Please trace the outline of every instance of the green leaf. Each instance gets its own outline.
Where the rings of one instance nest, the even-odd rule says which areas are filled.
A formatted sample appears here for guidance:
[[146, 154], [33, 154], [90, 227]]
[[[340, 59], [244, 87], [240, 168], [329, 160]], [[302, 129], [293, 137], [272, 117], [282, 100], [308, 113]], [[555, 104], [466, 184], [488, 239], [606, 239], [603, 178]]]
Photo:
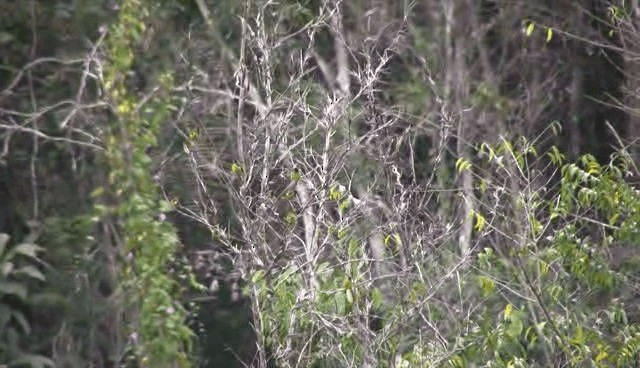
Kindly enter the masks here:
[[19, 274], [23, 274], [30, 277], [30, 278], [35, 279], [42, 281], [45, 281], [45, 277], [43, 273], [35, 267], [30, 265], [27, 265], [15, 270], [14, 274], [19, 275]]
[[0, 303], [0, 331], [4, 331], [7, 325], [11, 318], [11, 309], [9, 306]]
[[513, 313], [513, 305], [511, 304], [507, 304], [503, 312], [504, 316], [504, 320], [508, 320], [512, 317]]
[[514, 318], [516, 317], [512, 318], [505, 331], [508, 336], [515, 339], [519, 337], [523, 330], [523, 324], [520, 318]]
[[72, 300], [68, 300], [64, 295], [54, 291], [55, 292], [43, 292], [32, 295], [29, 297], [29, 301], [30, 305], [34, 305], [40, 307], [65, 308], [74, 301]]
[[351, 280], [348, 276], [343, 279], [342, 286], [345, 289], [349, 289], [353, 287]]
[[535, 24], [532, 22], [530, 22], [527, 27], [525, 31], [526, 36], [531, 36], [534, 31], [535, 27]]
[[360, 243], [356, 240], [351, 238], [348, 242], [348, 254], [351, 259], [355, 259], [358, 258], [360, 250]]
[[7, 244], [10, 238], [9, 235], [8, 235], [4, 233], [0, 233], [0, 256], [3, 254]]
[[159, 203], [159, 208], [160, 212], [167, 213], [172, 211], [175, 210], [175, 206], [174, 205], [171, 201], [161, 200]]
[[291, 226], [296, 224], [297, 220], [297, 216], [295, 212], [291, 211], [286, 214], [284, 219], [287, 224]]
[[332, 186], [329, 191], [329, 199], [333, 201], [337, 201], [341, 199], [344, 195], [344, 194], [339, 186]]
[[282, 283], [283, 282], [291, 281], [290, 277], [296, 273], [297, 271], [298, 270], [294, 267], [290, 266], [285, 269], [278, 278], [278, 284]]
[[353, 293], [351, 289], [346, 289], [345, 296], [346, 294], [346, 301], [348, 305], [349, 305], [353, 304], [354, 300], [354, 298]]
[[373, 288], [371, 291], [371, 299], [372, 305], [374, 309], [378, 309], [382, 306], [383, 300], [383, 296], [381, 290], [378, 288]]
[[470, 162], [464, 158], [459, 158], [456, 162], [455, 166], [458, 172], [460, 173], [467, 170], [471, 168], [471, 166], [472, 166]]
[[538, 335], [534, 327], [532, 326], [531, 326], [527, 328], [525, 332], [525, 336], [524, 336], [526, 341], [529, 346], [534, 346], [536, 342], [538, 339]]
[[551, 298], [556, 302], [558, 301], [562, 293], [562, 287], [556, 284], [554, 285], [553, 285], [548, 289], [548, 293]]
[[472, 215], [475, 219], [474, 229], [477, 231], [482, 231], [484, 228], [486, 223], [486, 219], [482, 215], [477, 212], [473, 211]]
[[8, 43], [14, 40], [15, 38], [11, 33], [5, 32], [0, 32], [0, 45], [3, 45]]
[[486, 183], [485, 179], [482, 178], [480, 179], [479, 188], [482, 194], [486, 193], [487, 189], [487, 181]]
[[90, 197], [92, 198], [96, 198], [104, 194], [104, 187], [100, 186], [96, 188], [90, 193]]
[[55, 363], [50, 359], [43, 356], [30, 354], [22, 354], [20, 357], [12, 362], [12, 366], [14, 365], [19, 366], [23, 366], [25, 365], [34, 368], [45, 368], [50, 367], [55, 368]]
[[606, 351], [602, 350], [597, 355], [594, 360], [595, 360], [596, 363], [602, 362], [601, 361], [606, 359], [608, 357], [608, 353]]
[[548, 43], [552, 40], [553, 34], [553, 32], [551, 28], [547, 28], [546, 43]]
[[24, 334], [27, 335], [31, 333], [31, 331], [29, 323], [25, 317], [23, 313], [15, 309], [12, 313], [13, 319], [17, 322], [21, 329]]
[[243, 170], [241, 166], [236, 163], [233, 163], [231, 166], [231, 170], [233, 174], [238, 175], [238, 176], [242, 174]]
[[581, 345], [585, 342], [585, 338], [583, 330], [581, 326], [577, 326], [576, 330], [573, 336], [570, 341], [572, 344], [577, 345]]
[[290, 174], [290, 178], [292, 181], [297, 183], [301, 178], [301, 175], [299, 171], [297, 170], [293, 170]]
[[320, 277], [324, 279], [329, 277], [331, 275], [332, 271], [328, 262], [322, 262], [316, 267], [316, 272]]
[[338, 230], [337, 234], [337, 238], [340, 239], [344, 239], [349, 233], [349, 229], [345, 227]]
[[457, 355], [452, 358], [448, 362], [452, 367], [457, 368], [467, 367], [467, 365], [466, 361], [462, 356], [458, 355]]
[[43, 251], [43, 248], [40, 247], [34, 244], [28, 243], [22, 243], [12, 249], [12, 253], [17, 254], [23, 255], [31, 258], [35, 258], [37, 257], [37, 253]]
[[5, 295], [13, 295], [23, 300], [25, 300], [27, 296], [27, 289], [25, 285], [21, 283], [8, 281], [0, 281], [0, 295], [4, 294]]
[[6, 261], [0, 267], [0, 271], [3, 277], [8, 277], [8, 275], [12, 272], [14, 268], [14, 264], [12, 262]]
[[495, 284], [493, 280], [486, 276], [482, 275], [478, 277], [478, 281], [482, 290], [484, 298], [491, 294], [494, 290], [495, 288]]
[[335, 300], [337, 313], [343, 316], [346, 312], [347, 303], [346, 299], [346, 295], [344, 290], [341, 290], [335, 293]]
[[340, 213], [343, 213], [350, 207], [351, 203], [350, 199], [348, 198], [345, 199], [339, 202], [339, 209]]

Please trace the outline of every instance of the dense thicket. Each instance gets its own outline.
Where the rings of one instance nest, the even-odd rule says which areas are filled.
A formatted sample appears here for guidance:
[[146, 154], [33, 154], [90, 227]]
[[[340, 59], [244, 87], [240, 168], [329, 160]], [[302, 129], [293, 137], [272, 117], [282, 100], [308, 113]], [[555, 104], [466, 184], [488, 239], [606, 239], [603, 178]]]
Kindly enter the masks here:
[[0, 366], [113, 367], [433, 367], [634, 366], [640, 364], [640, 317], [636, 255], [640, 254], [638, 171], [639, 6], [636, 1], [574, 0], [416, 0], [151, 1], [31, 0], [0, 4]]

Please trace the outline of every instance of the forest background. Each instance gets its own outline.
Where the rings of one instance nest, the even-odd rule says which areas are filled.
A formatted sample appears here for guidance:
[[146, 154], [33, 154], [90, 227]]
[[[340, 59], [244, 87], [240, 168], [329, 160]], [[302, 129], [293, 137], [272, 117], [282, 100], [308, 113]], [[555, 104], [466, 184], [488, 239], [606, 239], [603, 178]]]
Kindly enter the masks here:
[[639, 161], [640, 113], [640, 6], [637, 0], [279, 0], [29, 0], [0, 2], [0, 364], [16, 367], [627, 367], [640, 365], [639, 287], [640, 223]]

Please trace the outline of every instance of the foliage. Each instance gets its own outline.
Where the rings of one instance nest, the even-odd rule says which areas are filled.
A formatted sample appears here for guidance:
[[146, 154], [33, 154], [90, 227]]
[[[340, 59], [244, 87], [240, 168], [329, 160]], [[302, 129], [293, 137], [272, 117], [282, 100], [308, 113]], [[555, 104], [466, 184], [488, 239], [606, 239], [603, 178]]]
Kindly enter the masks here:
[[[487, 198], [516, 197], [516, 202], [485, 207], [488, 212], [476, 215], [477, 238], [488, 246], [477, 252], [468, 265], [456, 271], [457, 280], [453, 283], [435, 269], [423, 264], [417, 272], [425, 274], [425, 278], [413, 284], [404, 298], [391, 304], [368, 275], [369, 270], [360, 243], [351, 237], [348, 229], [340, 230], [334, 249], [336, 261], [315, 264], [311, 269], [289, 264], [274, 273], [258, 270], [253, 273], [250, 287], [256, 294], [261, 332], [274, 353], [273, 358], [283, 366], [367, 366], [374, 358], [378, 366], [423, 367], [449, 366], [454, 367], [483, 366], [506, 367], [554, 366], [565, 364], [570, 366], [623, 367], [638, 364], [639, 315], [634, 298], [638, 287], [635, 268], [619, 268], [620, 258], [640, 254], [637, 243], [637, 210], [640, 206], [640, 194], [623, 179], [630, 163], [621, 159], [602, 167], [591, 156], [584, 156], [578, 164], [566, 164], [556, 160], [556, 171], [562, 173], [556, 194], [544, 199], [537, 190], [510, 193], [500, 186], [490, 185], [482, 190]], [[497, 176], [485, 180], [494, 182], [507, 170], [506, 180], [525, 179], [532, 173], [529, 160], [538, 156], [524, 140], [520, 148], [506, 141], [497, 147], [483, 146], [488, 164], [485, 173]], [[516, 226], [505, 214], [514, 210], [527, 213], [519, 227], [523, 233], [505, 231]], [[371, 311], [380, 312], [383, 305], [382, 326], [371, 330]], [[403, 289], [410, 274], [392, 275], [394, 288]], [[461, 312], [452, 312], [453, 305], [463, 309], [466, 316], [459, 324], [453, 323]], [[310, 275], [315, 275], [318, 284], [309, 283]], [[440, 286], [434, 289], [433, 279], [440, 279]], [[372, 350], [377, 357], [366, 356]], [[436, 335], [427, 331], [437, 328]]]
[[[21, 240], [35, 225], [41, 233], [42, 258], [15, 257], [10, 262], [40, 270], [47, 280], [7, 273], [11, 287], [0, 290], [12, 322], [3, 323], [18, 332], [10, 358], [0, 353], [0, 364], [21, 352], [50, 357], [58, 366], [82, 367], [139, 366], [427, 367], [434, 366], [635, 366], [638, 346], [638, 193], [633, 184], [638, 156], [637, 88], [638, 64], [637, 10], [628, 1], [618, 5], [591, 1], [530, 2], [462, 1], [221, 1], [208, 0], [146, 1], [33, 0], [0, 5], [0, 89], [0, 232]], [[191, 263], [208, 290], [195, 286]], [[12, 345], [4, 326], [0, 344]]]
[[[118, 20], [111, 27], [106, 41], [109, 59], [104, 69], [104, 87], [110, 98], [116, 117], [106, 138], [105, 163], [110, 167], [108, 194], [118, 202], [112, 212], [105, 207], [97, 207], [102, 217], [113, 213], [121, 219], [125, 245], [124, 251], [129, 261], [124, 265], [121, 282], [129, 293], [128, 300], [135, 306], [139, 305], [139, 316], [129, 327], [136, 352], [142, 365], [154, 367], [189, 366], [188, 353], [193, 332], [185, 325], [186, 312], [179, 299], [179, 285], [166, 268], [173, 261], [179, 245], [179, 240], [172, 225], [162, 219], [172, 206], [161, 200], [150, 173], [151, 163], [147, 148], [156, 146], [159, 130], [168, 110], [165, 91], [156, 96], [150, 96], [147, 101], [140, 99], [127, 87], [125, 77], [134, 63], [136, 44], [144, 41], [145, 23], [153, 9], [153, 5], [133, 0], [121, 3]], [[162, 90], [166, 91], [171, 86], [171, 74], [163, 74], [160, 80]], [[99, 188], [96, 195], [106, 192], [106, 188]]]
[[[611, 265], [617, 264], [621, 248], [627, 254], [638, 254], [635, 242], [629, 243], [622, 226], [607, 214], [635, 212], [640, 196], [624, 179], [623, 173], [628, 171], [629, 161], [602, 166], [589, 156], [584, 156], [578, 164], [563, 164], [557, 160], [557, 170], [562, 173], [557, 194], [543, 199], [539, 189], [531, 191], [525, 187], [522, 192], [509, 194], [519, 197], [515, 208], [526, 213], [523, 234], [511, 232], [499, 237], [508, 243], [485, 249], [478, 254], [478, 272], [475, 276], [484, 297], [479, 302], [477, 317], [469, 316], [470, 329], [462, 341], [461, 353], [455, 355], [451, 364], [491, 363], [492, 366], [519, 366], [568, 364], [573, 366], [630, 366], [637, 361], [637, 320], [629, 320], [626, 314], [636, 309], [621, 300], [637, 285], [633, 275], [619, 270]], [[531, 162], [506, 142], [495, 150], [488, 148], [488, 159], [499, 167], [509, 171], [508, 161], [513, 161], [511, 175], [529, 175]], [[488, 228], [483, 233], [499, 230], [502, 226], [495, 220], [496, 212], [492, 211], [487, 216]], [[496, 316], [492, 311], [503, 309], [503, 314]], [[624, 200], [614, 200], [624, 192]]]
[[54, 367], [54, 362], [44, 356], [31, 353], [29, 348], [25, 346], [26, 339], [31, 333], [31, 327], [25, 312], [25, 306], [30, 305], [34, 296], [30, 291], [33, 281], [45, 282], [45, 276], [39, 269], [38, 253], [43, 249], [32, 243], [26, 242], [10, 246], [8, 235], [0, 233], [0, 361], [7, 363], [11, 366]]

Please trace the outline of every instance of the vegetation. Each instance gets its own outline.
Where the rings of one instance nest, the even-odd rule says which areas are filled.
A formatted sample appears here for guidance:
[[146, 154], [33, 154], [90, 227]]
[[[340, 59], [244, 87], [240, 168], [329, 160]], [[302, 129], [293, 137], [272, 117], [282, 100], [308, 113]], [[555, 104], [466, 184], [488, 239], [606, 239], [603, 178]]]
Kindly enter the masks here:
[[640, 365], [640, 225], [638, 87], [638, 6], [625, 1], [423, 0], [416, 1], [260, 0], [103, 1], [31, 0], [0, 4], [0, 94], [0, 366], [27, 367], [629, 367]]

